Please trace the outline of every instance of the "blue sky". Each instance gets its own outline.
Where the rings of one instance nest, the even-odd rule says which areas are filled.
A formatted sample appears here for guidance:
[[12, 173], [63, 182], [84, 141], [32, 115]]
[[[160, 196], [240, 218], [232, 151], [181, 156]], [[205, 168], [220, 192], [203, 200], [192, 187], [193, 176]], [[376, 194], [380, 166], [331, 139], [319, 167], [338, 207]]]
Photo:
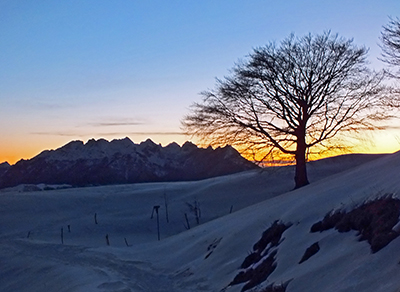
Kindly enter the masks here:
[[149, 138], [158, 143], [167, 144], [173, 141], [181, 143], [191, 138], [180, 135], [180, 122], [192, 103], [200, 100], [199, 92], [214, 87], [215, 78], [227, 75], [235, 62], [244, 57], [255, 47], [264, 45], [271, 41], [278, 42], [292, 33], [301, 36], [308, 33], [316, 34], [329, 30], [346, 38], [354, 38], [355, 44], [370, 47], [369, 59], [373, 68], [379, 69], [385, 66], [376, 58], [380, 56], [379, 37], [383, 25], [387, 24], [390, 16], [395, 17], [400, 15], [400, 0], [370, 1], [310, 1], [273, 1], [249, 0], [245, 1], [191, 0], [180, 1], [64, 0], [0, 0], [0, 162], [6, 160], [13, 162], [21, 158], [30, 158], [44, 149], [56, 148], [71, 140], [97, 138], [113, 139], [128, 136], [136, 143]]

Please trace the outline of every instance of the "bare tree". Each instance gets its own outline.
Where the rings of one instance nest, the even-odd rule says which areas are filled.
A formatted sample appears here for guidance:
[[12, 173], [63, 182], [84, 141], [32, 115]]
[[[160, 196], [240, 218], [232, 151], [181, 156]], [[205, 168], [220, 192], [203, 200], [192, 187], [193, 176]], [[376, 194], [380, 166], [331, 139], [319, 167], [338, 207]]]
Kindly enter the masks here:
[[263, 47], [256, 48], [246, 59], [236, 64], [231, 72], [231, 76], [218, 80], [214, 90], [202, 92], [203, 102], [192, 105], [191, 111], [182, 122], [185, 133], [198, 137], [202, 142], [217, 146], [231, 144], [239, 149], [249, 149], [253, 151], [266, 150], [265, 159], [277, 150], [294, 158], [296, 163], [295, 172], [295, 189], [309, 184], [306, 167], [307, 155], [310, 148], [317, 145], [331, 146], [322, 142], [333, 138], [341, 131], [354, 131], [379, 128], [377, 122], [390, 117], [387, 112], [382, 111], [381, 82], [384, 74], [369, 71], [366, 59], [368, 49], [355, 46], [352, 40], [347, 40], [327, 32], [321, 35], [307, 35], [298, 39], [292, 34], [278, 45], [271, 43]]
[[[382, 58], [379, 59], [386, 63], [395, 70], [394, 72], [389, 70], [386, 71], [390, 77], [400, 79], [400, 19], [398, 18], [395, 19], [391, 18], [388, 25], [383, 26], [383, 30], [381, 33], [381, 38]], [[391, 106], [395, 108], [400, 108], [400, 89], [398, 86], [391, 88], [391, 91], [393, 98], [387, 103]]]
[[381, 34], [381, 38], [382, 44], [381, 46], [382, 50], [382, 58], [381, 60], [385, 62], [391, 66], [398, 68], [397, 74], [393, 74], [391, 75], [397, 78], [400, 78], [400, 18], [390, 19], [389, 25], [383, 26], [383, 30]]

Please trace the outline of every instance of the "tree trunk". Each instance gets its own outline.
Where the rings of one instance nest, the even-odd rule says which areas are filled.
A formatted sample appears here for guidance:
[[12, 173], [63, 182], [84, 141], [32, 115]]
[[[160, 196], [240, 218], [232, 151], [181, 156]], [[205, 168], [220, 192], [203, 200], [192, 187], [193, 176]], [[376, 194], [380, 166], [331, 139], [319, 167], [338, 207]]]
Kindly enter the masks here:
[[302, 187], [309, 184], [308, 177], [307, 179], [306, 158], [306, 144], [304, 135], [297, 138], [297, 145], [295, 157], [296, 161], [295, 174], [295, 189]]

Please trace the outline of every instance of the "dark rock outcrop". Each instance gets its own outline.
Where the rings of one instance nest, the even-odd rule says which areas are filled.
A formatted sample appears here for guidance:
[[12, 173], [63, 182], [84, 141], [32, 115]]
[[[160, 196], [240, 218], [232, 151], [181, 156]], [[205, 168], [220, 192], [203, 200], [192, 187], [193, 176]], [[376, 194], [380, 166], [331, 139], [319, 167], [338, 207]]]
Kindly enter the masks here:
[[[276, 220], [271, 226], [271, 227], [264, 231], [261, 238], [253, 245], [253, 252], [246, 257], [240, 268], [243, 269], [235, 277], [229, 286], [245, 283], [241, 291], [247, 291], [266, 281], [268, 278], [277, 267], [276, 261], [277, 249], [282, 239], [283, 233], [293, 224], [285, 224]], [[268, 289], [279, 289], [278, 286], [270, 285], [272, 286], [265, 288]], [[286, 291], [284, 290], [265, 290], [268, 291]], [[287, 287], [279, 287], [285, 289]]]
[[311, 245], [311, 246], [307, 248], [299, 263], [300, 264], [306, 261], [314, 255], [320, 250], [319, 244], [320, 243], [316, 242], [315, 243]]
[[367, 202], [361, 205], [349, 212], [340, 211], [332, 212], [326, 215], [324, 219], [314, 224], [311, 228], [310, 232], [322, 232], [329, 229], [334, 228], [341, 232], [346, 232], [354, 230], [359, 232], [359, 240], [362, 241], [366, 240], [370, 244], [372, 253], [375, 253], [382, 249], [394, 239], [400, 235], [399, 231], [395, 227], [399, 221], [400, 211], [400, 200], [392, 197], [384, 197], [373, 201]]

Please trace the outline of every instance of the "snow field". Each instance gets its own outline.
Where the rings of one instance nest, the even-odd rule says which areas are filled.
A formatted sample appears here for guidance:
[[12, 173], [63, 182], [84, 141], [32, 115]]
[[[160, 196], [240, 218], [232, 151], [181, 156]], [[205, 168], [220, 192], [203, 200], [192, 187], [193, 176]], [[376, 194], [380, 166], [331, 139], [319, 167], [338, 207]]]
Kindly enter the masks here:
[[[367, 242], [357, 242], [356, 232], [340, 233], [333, 229], [319, 233], [309, 233], [310, 227], [333, 209], [350, 209], [363, 202], [388, 193], [398, 196], [400, 188], [400, 152], [351, 168], [348, 163], [327, 161], [310, 167], [310, 179], [314, 183], [292, 192], [292, 170], [287, 168], [253, 171], [195, 182], [159, 183], [111, 186], [24, 193], [2, 191], [0, 195], [0, 291], [168, 291], [172, 292], [189, 291], [241, 291], [243, 285], [227, 286], [239, 272], [241, 264], [263, 232], [276, 220], [293, 224], [283, 233], [282, 242], [277, 246], [276, 269], [262, 286], [289, 281], [287, 291], [398, 291], [400, 287], [400, 238], [396, 239], [376, 254], [372, 254]], [[302, 264], [298, 264], [305, 250], [318, 240], [321, 251]], [[150, 219], [152, 207], [159, 204], [161, 241], [157, 240], [156, 218]], [[201, 211], [200, 226], [197, 222], [187, 203], [199, 202]], [[169, 223], [166, 222], [165, 194], [168, 202]], [[185, 212], [190, 222], [191, 230], [185, 227]], [[338, 164], [350, 168], [334, 175], [340, 168]], [[61, 228], [63, 228], [64, 244], [61, 244]], [[108, 247], [105, 237], [108, 233], [110, 243]], [[99, 223], [95, 225], [94, 214]], [[125, 237], [130, 246], [126, 246]]]

